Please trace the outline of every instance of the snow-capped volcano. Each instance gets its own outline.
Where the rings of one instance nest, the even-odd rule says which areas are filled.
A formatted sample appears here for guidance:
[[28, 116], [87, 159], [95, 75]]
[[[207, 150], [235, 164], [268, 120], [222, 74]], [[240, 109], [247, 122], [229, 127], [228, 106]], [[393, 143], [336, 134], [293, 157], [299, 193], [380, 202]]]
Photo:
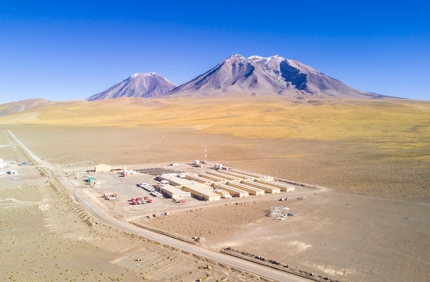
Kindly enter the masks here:
[[330, 97], [335, 98], [382, 98], [386, 96], [358, 90], [350, 87], [337, 80], [326, 75], [298, 61], [286, 59], [278, 55], [269, 57], [253, 56], [246, 58], [239, 54], [234, 54], [205, 73], [163, 95], [163, 97], [172, 96], [186, 96], [190, 95], [195, 96], [216, 96], [220, 94], [225, 95], [232, 92], [257, 95], [281, 95], [289, 98], [292, 100], [298, 100], [306, 98], [326, 98]]
[[157, 73], [153, 72], [149, 73], [138, 73], [134, 74], [128, 78], [104, 91], [94, 95], [85, 100], [92, 101], [106, 99], [110, 99], [122, 97], [139, 97], [152, 98], [157, 97], [171, 90], [177, 86], [177, 85], [169, 81], [165, 78]]

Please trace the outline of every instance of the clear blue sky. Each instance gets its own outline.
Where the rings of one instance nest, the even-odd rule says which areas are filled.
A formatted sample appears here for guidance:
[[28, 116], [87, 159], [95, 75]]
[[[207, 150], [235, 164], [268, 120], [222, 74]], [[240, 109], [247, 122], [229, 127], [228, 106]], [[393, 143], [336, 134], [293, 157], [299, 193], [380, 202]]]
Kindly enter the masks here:
[[64, 100], [83, 99], [102, 91], [137, 72], [157, 72], [176, 83], [181, 84], [206, 71], [232, 54], [271, 56], [276, 54], [308, 64], [322, 72], [358, 89], [407, 98], [430, 100], [430, 1], [367, 1], [320, 1], [316, 0], [300, 1], [223, 1], [105, 1], [38, 1], [0, 0], [0, 103], [38, 97], [50, 100]]

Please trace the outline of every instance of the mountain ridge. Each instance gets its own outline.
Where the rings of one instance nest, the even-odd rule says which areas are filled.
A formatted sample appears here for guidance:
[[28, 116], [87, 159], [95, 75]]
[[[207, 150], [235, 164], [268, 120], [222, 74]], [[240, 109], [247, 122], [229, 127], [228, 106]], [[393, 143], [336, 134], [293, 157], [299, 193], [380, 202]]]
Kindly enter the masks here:
[[313, 68], [298, 61], [286, 59], [278, 55], [269, 57], [253, 56], [246, 58], [239, 54], [234, 54], [211, 69], [189, 81], [160, 96], [159, 98], [184, 96], [205, 97], [224, 95], [227, 93], [243, 93], [240, 95], [279, 95], [289, 100], [296, 102], [300, 102], [300, 100], [323, 99], [340, 99], [344, 98], [353, 99], [369, 99], [394, 98], [392, 97], [355, 89], [347, 85], [336, 79], [326, 75]]
[[147, 98], [155, 98], [171, 90], [177, 86], [177, 85], [171, 82], [159, 74], [155, 72], [148, 73], [136, 73], [121, 82], [114, 85], [106, 90], [99, 93], [92, 95], [84, 100], [93, 101], [107, 99], [111, 99], [123, 97], [138, 98], [136, 97]]

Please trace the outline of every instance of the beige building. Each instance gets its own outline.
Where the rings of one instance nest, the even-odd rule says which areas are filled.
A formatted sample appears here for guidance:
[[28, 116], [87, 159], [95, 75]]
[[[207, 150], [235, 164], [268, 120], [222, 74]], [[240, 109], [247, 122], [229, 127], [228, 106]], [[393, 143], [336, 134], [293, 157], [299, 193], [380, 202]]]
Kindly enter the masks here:
[[201, 176], [199, 177], [205, 178], [211, 181], [215, 182], [219, 182], [223, 183], [227, 181], [226, 179], [221, 178], [217, 176], [204, 173], [198, 175]]
[[239, 180], [239, 179], [230, 175], [220, 173], [217, 171], [213, 170], [209, 170], [205, 172], [208, 174], [213, 175], [225, 180], [230, 181], [235, 180]]
[[184, 198], [191, 197], [191, 194], [188, 192], [183, 191], [177, 187], [165, 184], [161, 184], [160, 187], [160, 192], [174, 199], [180, 198]]
[[182, 186], [182, 190], [189, 192], [194, 196], [197, 198], [208, 201], [220, 200], [221, 196], [207, 189], [211, 188], [213, 188], [206, 185], [198, 183], [191, 183], [193, 184]]
[[285, 184], [280, 182], [274, 181], [269, 181], [262, 179], [256, 179], [255, 182], [262, 183], [262, 184], [270, 186], [279, 188], [282, 191], [290, 192], [294, 192], [295, 190], [295, 188], [293, 186]]
[[230, 193], [232, 196], [242, 198], [250, 196], [248, 195], [250, 194], [246, 191], [230, 186], [220, 183], [212, 183], [213, 187], [215, 188], [224, 190]]
[[189, 180], [198, 182], [204, 184], [210, 184], [211, 182], [211, 181], [205, 178], [203, 178], [199, 176], [190, 174], [186, 174], [185, 177], [185, 178]]
[[98, 164], [100, 165], [96, 165], [94, 169], [95, 172], [110, 172], [112, 168], [111, 166], [104, 164]]
[[247, 179], [252, 180], [256, 178], [254, 177], [240, 173], [231, 171], [224, 171], [222, 170], [218, 172], [220, 172], [220, 173], [225, 175], [226, 174], [232, 176], [237, 178], [235, 179]]
[[170, 185], [182, 187], [182, 186], [191, 184], [193, 181], [187, 179], [181, 178], [176, 175], [170, 174], [164, 174], [160, 176], [160, 179], [168, 181], [170, 184]]
[[271, 176], [268, 176], [256, 173], [243, 170], [239, 169], [235, 169], [231, 168], [230, 171], [250, 176], [254, 178], [261, 178], [267, 180], [273, 181], [275, 179]]
[[237, 188], [241, 190], [247, 191], [249, 194], [257, 196], [261, 196], [265, 195], [265, 191], [258, 188], [257, 188], [240, 183], [236, 182], [228, 182], [227, 185], [233, 187]]
[[261, 189], [268, 193], [273, 193], [271, 194], [280, 193], [280, 188], [266, 185], [261, 183], [248, 181], [242, 181], [241, 183], [246, 185]]

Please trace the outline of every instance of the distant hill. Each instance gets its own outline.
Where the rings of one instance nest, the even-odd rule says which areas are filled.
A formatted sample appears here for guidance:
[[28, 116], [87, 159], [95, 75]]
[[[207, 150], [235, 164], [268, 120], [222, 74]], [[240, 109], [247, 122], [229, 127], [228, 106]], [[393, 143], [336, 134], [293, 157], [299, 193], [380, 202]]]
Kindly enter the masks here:
[[351, 99], [378, 99], [388, 97], [383, 95], [358, 90], [348, 86], [343, 83], [320, 72], [311, 67], [297, 61], [286, 59], [278, 55], [266, 58], [258, 56], [252, 56], [248, 58], [238, 54], [231, 56], [208, 71], [200, 75], [188, 82], [183, 84], [169, 92], [165, 93], [160, 97], [197, 96], [203, 97], [224, 96], [232, 95], [235, 93], [242, 95], [274, 95], [283, 96], [292, 101], [333, 98], [332, 99], [346, 98]]
[[33, 99], [30, 99], [13, 102], [4, 104], [0, 104], [0, 116], [3, 116], [17, 113], [22, 112], [40, 107], [47, 106], [55, 104], [56, 103], [52, 101], [48, 101], [42, 98], [37, 98]]
[[177, 85], [169, 81], [165, 78], [157, 73], [153, 72], [149, 73], [138, 73], [134, 74], [128, 78], [104, 91], [94, 95], [93, 95], [85, 100], [92, 101], [124, 97], [128, 97], [137, 98], [135, 97], [151, 98], [158, 97], [163, 94], [170, 91], [177, 86]]

